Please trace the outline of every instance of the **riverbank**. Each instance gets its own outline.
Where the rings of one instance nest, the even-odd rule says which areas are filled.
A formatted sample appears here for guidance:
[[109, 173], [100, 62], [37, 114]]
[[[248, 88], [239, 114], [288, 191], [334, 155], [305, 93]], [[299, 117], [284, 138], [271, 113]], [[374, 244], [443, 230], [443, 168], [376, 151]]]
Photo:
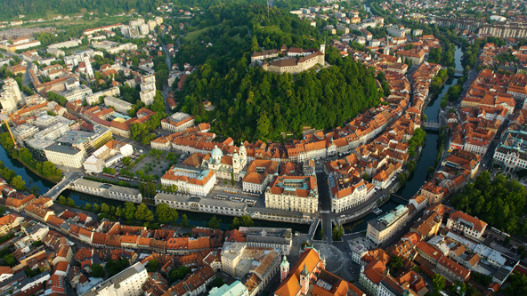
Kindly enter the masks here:
[[28, 163], [25, 162], [20, 156], [21, 150], [25, 149], [24, 153], [29, 157], [31, 161], [44, 167], [45, 162], [41, 162], [34, 159], [30, 152], [25, 148], [17, 149], [14, 142], [9, 133], [4, 131], [0, 136], [0, 144], [7, 154], [9, 158], [16, 161], [41, 178], [49, 182], [56, 184], [60, 182], [64, 176], [61, 170], [56, 169], [54, 164], [47, 162], [52, 166], [47, 170], [51, 169], [54, 173], [57, 170], [61, 172], [60, 176], [55, 175], [49, 176], [45, 176]]
[[42, 175], [30, 166], [22, 161], [18, 157], [14, 159], [19, 162], [21, 164], [26, 168], [39, 177], [45, 180], [54, 184], [56, 184], [60, 182], [64, 177], [64, 175], [60, 176], [53, 177], [46, 177]]

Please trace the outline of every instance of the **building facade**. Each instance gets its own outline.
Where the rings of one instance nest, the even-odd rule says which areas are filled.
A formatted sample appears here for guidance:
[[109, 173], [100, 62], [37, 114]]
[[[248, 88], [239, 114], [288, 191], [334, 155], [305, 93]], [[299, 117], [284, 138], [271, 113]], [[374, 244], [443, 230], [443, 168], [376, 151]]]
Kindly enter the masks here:
[[265, 195], [265, 206], [269, 208], [306, 213], [312, 214], [318, 212], [318, 192], [316, 176], [311, 176], [307, 177], [303, 176], [278, 176], [266, 190]]

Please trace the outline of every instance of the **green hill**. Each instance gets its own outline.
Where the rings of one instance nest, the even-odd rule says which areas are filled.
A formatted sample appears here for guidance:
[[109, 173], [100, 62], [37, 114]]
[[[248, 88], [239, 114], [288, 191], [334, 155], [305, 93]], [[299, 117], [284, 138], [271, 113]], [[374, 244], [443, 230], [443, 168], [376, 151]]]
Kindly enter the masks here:
[[[296, 75], [268, 73], [259, 67], [249, 66], [251, 52], [263, 48], [270, 49], [279, 48], [283, 45], [305, 48], [318, 48], [325, 39], [316, 29], [285, 10], [273, 8], [268, 18], [266, 6], [258, 5], [249, 5], [232, 7], [227, 5], [210, 9], [196, 20], [197, 27], [190, 27], [190, 38], [183, 38], [180, 50], [176, 58], [178, 63], [188, 62], [194, 65], [201, 65], [186, 81], [184, 90], [178, 94], [182, 112], [192, 113], [198, 121], [207, 121], [212, 123], [213, 131], [219, 134], [245, 140], [266, 139], [280, 140], [285, 132], [299, 136], [303, 126], [311, 126], [315, 128], [328, 129], [343, 124], [363, 110], [379, 104], [381, 95], [376, 85], [373, 70], [366, 67], [347, 58], [343, 59], [335, 49], [326, 47], [326, 61], [333, 65], [317, 72], [313, 69]], [[205, 111], [201, 102], [206, 100], [211, 101], [216, 108], [211, 112]]]

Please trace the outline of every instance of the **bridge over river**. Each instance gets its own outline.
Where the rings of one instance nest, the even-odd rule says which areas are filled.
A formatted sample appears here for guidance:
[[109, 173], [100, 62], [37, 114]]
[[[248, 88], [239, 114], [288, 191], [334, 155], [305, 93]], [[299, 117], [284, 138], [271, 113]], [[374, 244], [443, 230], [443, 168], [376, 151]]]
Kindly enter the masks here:
[[50, 187], [49, 191], [42, 195], [50, 198], [56, 200], [61, 193], [65, 190], [70, 188], [73, 183], [79, 178], [80, 178], [80, 173], [78, 172], [73, 172], [75, 173], [66, 174], [61, 181], [51, 188]]

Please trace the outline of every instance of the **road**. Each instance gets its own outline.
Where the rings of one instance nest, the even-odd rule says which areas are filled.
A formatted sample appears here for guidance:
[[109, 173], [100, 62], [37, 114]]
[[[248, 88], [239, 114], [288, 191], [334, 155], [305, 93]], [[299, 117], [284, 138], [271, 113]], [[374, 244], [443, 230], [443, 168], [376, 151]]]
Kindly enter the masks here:
[[62, 180], [48, 191], [47, 193], [43, 194], [43, 195], [53, 199], [54, 200], [58, 197], [61, 192], [66, 189], [66, 188], [69, 184], [77, 179], [81, 176], [81, 172], [72, 172], [70, 173], [66, 173]]
[[[166, 109], [166, 113], [170, 115], [170, 110], [168, 106], [167, 100], [172, 89], [172, 86], [168, 84], [168, 79], [164, 84], [164, 89], [163, 87], [162, 95], [165, 101]], [[172, 63], [170, 54], [167, 47], [164, 43], [161, 37], [159, 40], [161, 44], [166, 57], [166, 61], [168, 68], [169, 72], [169, 74], [172, 69]], [[162, 36], [164, 37], [169, 26], [165, 26], [165, 28], [163, 31]], [[176, 43], [179, 48], [179, 38]]]

